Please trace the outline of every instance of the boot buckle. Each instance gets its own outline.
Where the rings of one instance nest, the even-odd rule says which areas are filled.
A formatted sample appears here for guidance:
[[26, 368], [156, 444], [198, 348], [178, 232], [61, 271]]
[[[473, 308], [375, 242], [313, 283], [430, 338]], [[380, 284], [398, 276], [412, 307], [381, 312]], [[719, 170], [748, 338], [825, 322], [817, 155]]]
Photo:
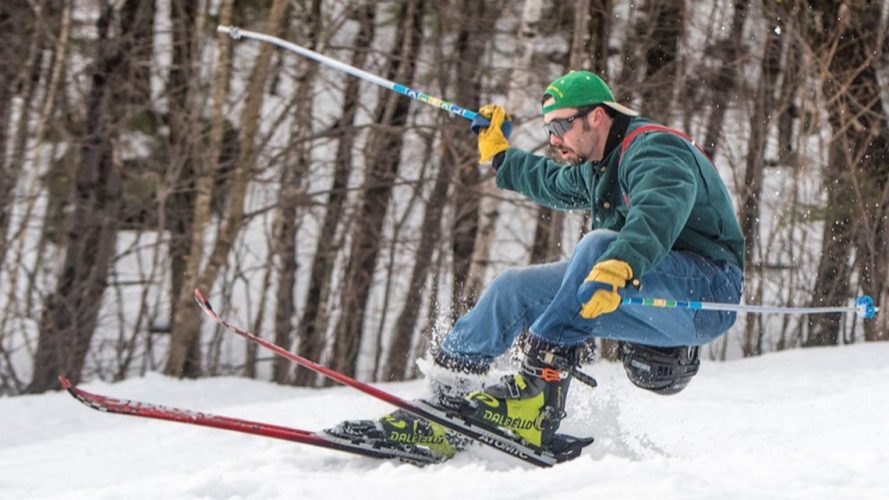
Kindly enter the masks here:
[[561, 375], [560, 371], [548, 367], [546, 368], [542, 368], [539, 375], [542, 380], [546, 382], [556, 382], [561, 380]]

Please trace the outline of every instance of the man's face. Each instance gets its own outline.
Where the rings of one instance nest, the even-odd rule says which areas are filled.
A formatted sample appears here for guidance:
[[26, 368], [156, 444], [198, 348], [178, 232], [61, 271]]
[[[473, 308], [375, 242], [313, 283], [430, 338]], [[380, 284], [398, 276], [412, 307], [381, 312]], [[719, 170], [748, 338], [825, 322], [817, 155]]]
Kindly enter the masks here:
[[[603, 138], [600, 130], [607, 118], [607, 114], [600, 108], [593, 109], [563, 108], [544, 114], [544, 121], [549, 137], [549, 146], [552, 152], [553, 159], [563, 164], [576, 165], [592, 160], [600, 160], [603, 152]], [[543, 104], [549, 104], [549, 100]]]

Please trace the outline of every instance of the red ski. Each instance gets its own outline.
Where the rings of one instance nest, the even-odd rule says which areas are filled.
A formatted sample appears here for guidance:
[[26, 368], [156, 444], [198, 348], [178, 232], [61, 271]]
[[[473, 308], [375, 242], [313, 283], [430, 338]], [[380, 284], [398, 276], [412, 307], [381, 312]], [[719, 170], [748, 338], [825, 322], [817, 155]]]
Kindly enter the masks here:
[[64, 376], [59, 378], [63, 387], [76, 399], [85, 405], [98, 411], [170, 421], [234, 431], [279, 439], [347, 452], [375, 458], [396, 459], [418, 465], [423, 465], [440, 461], [437, 457], [420, 448], [406, 449], [387, 448], [336, 437], [324, 432], [317, 432], [271, 424], [170, 407], [149, 403], [110, 397], [91, 393], [75, 387]]

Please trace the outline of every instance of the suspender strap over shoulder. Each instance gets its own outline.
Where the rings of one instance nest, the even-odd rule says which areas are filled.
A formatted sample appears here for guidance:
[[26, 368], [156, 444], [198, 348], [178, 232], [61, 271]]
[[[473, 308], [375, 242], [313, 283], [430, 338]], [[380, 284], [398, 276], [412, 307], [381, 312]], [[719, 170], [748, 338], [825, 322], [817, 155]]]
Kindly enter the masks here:
[[654, 132], [666, 132], [680, 137], [688, 141], [696, 147], [709, 158], [709, 156], [691, 137], [684, 133], [674, 129], [665, 126], [652, 124], [653, 125], [644, 125], [635, 129], [625, 136], [621, 144], [621, 154], [622, 158], [626, 150], [635, 138], [643, 133]]

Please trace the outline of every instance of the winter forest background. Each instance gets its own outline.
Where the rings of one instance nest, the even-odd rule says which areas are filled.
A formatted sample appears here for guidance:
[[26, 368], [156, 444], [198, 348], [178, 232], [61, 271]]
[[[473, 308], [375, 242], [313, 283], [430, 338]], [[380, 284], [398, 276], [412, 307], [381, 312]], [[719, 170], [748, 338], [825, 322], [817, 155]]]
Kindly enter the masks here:
[[[413, 362], [499, 271], [511, 266], [566, 258], [589, 223], [583, 213], [554, 213], [492, 186], [490, 171], [476, 167], [476, 143], [466, 121], [271, 46], [215, 33], [220, 24], [272, 34], [472, 110], [490, 101], [506, 105], [517, 125], [512, 144], [544, 151], [538, 99], [547, 82], [570, 69], [591, 69], [606, 78], [621, 101], [691, 135], [711, 153], [733, 195], [747, 241], [746, 302], [779, 305], [843, 305], [862, 292], [885, 304], [889, 290], [886, 214], [889, 209], [887, 2], [843, 1], [526, 0], [522, 1], [430, 0], [12, 0], [0, 6], [0, 395], [56, 389], [56, 378], [120, 380], [152, 371], [190, 377], [231, 374], [300, 385], [318, 385], [315, 375], [259, 353], [205, 321], [190, 296], [195, 286], [204, 290], [222, 315], [304, 355], [365, 380], [399, 380], [416, 375]], [[889, 339], [886, 313], [869, 322], [842, 316], [745, 316], [706, 353], [713, 360], [787, 349]]]

